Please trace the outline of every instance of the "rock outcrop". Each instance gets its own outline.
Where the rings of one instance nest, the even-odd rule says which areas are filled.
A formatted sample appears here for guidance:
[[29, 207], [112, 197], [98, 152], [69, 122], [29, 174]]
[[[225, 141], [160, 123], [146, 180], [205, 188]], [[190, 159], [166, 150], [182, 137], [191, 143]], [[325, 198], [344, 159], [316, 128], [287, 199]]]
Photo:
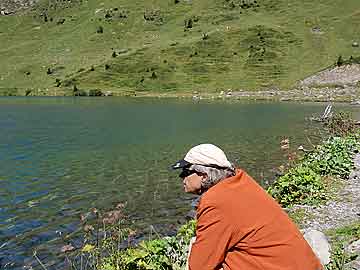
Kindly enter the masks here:
[[38, 0], [1, 0], [0, 3], [0, 15], [4, 16], [6, 15], [10, 15], [20, 10], [28, 8], [34, 5]]

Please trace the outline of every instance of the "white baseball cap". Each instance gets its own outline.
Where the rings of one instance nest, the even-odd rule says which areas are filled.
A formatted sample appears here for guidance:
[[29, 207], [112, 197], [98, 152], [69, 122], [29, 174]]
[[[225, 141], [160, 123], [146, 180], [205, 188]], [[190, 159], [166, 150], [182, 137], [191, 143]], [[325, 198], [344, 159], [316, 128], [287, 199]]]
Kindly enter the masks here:
[[172, 164], [172, 169], [177, 169], [184, 168], [192, 164], [201, 165], [210, 167], [221, 168], [229, 168], [233, 169], [232, 164], [228, 160], [224, 152], [218, 147], [212, 144], [200, 144], [190, 149], [185, 156], [184, 159], [180, 160], [173, 165]]

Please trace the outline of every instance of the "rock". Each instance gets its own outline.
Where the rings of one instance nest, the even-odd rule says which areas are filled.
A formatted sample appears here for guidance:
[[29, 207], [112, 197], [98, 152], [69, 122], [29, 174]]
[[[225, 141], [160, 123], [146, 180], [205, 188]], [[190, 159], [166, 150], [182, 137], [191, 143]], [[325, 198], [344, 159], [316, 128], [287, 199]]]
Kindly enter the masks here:
[[84, 231], [87, 232], [94, 231], [94, 227], [91, 225], [85, 225], [83, 228]]
[[103, 10], [103, 8], [98, 8], [100, 9], [96, 9], [94, 13], [96, 14]]
[[120, 219], [124, 217], [124, 215], [122, 211], [120, 210], [113, 210], [106, 213], [105, 212], [105, 217], [103, 219], [103, 223], [106, 224], [113, 224]]
[[357, 258], [357, 259], [346, 264], [344, 269], [349, 270], [360, 270], [360, 257]]
[[359, 43], [357, 42], [353, 42], [352, 45], [352, 47], [359, 47]]
[[354, 101], [349, 104], [351, 105], [360, 105], [360, 101], [358, 100], [356, 101]]
[[230, 91], [226, 93], [226, 97], [231, 97], [232, 95], [232, 91]]
[[75, 246], [74, 248], [71, 244], [67, 244], [69, 245], [66, 245], [61, 248], [61, 252], [66, 253], [64, 252], [69, 252], [75, 250]]
[[119, 54], [127, 53], [128, 51], [128, 49], [121, 49], [118, 51], [118, 55]]
[[327, 240], [325, 234], [320, 231], [314, 230], [310, 229], [312, 230], [307, 230], [304, 235], [305, 240], [306, 240], [313, 250], [314, 252], [320, 260], [321, 264], [324, 265], [328, 264], [330, 261], [330, 245]]
[[312, 28], [311, 31], [312, 33], [316, 34], [320, 34], [324, 33], [322, 32], [320, 27], [318, 26], [316, 26]]
[[360, 255], [360, 239], [352, 243], [346, 248], [346, 252], [358, 254], [356, 255]]
[[113, 96], [113, 93], [110, 91], [106, 91], [104, 95], [107, 96]]

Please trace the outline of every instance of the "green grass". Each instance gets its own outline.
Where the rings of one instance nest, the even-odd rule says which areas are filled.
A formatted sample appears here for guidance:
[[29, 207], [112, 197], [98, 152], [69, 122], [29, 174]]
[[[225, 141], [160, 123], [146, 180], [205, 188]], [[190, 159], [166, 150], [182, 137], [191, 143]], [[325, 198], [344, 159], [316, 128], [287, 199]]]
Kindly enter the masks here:
[[346, 226], [326, 231], [326, 234], [330, 241], [331, 245], [331, 259], [330, 264], [326, 265], [325, 270], [344, 270], [349, 268], [345, 266], [348, 263], [355, 260], [358, 256], [358, 254], [349, 253], [345, 248], [351, 243], [360, 239], [360, 222], [356, 222]]
[[[276, 86], [286, 89], [293, 87], [297, 81], [335, 63], [340, 54], [345, 59], [360, 56], [359, 49], [351, 46], [360, 34], [360, 8], [357, 0], [342, 1], [338, 0], [303, 1], [289, 0], [246, 0], [217, 0], [181, 1], [176, 5], [174, 1], [104, 0], [75, 0], [61, 4], [52, 0], [41, 3], [31, 11], [13, 16], [0, 16], [0, 94], [32, 94], [39, 95], [62, 94], [71, 95], [74, 83], [81, 90], [97, 89], [110, 90], [117, 94], [138, 93], [155, 93], [218, 92], [229, 89], [242, 89], [257, 90], [268, 87]], [[193, 27], [184, 31], [184, 20], [193, 19]], [[322, 33], [312, 33], [312, 27], [319, 27]], [[104, 30], [102, 34], [96, 32], [100, 25]], [[56, 87], [56, 79], [62, 80], [60, 87]], [[66, 19], [63, 24], [56, 23], [62, 19]], [[144, 14], [151, 19], [145, 21]], [[115, 50], [117, 57], [111, 57]], [[49, 67], [52, 73], [46, 74]], [[44, 12], [49, 20], [45, 21]]]

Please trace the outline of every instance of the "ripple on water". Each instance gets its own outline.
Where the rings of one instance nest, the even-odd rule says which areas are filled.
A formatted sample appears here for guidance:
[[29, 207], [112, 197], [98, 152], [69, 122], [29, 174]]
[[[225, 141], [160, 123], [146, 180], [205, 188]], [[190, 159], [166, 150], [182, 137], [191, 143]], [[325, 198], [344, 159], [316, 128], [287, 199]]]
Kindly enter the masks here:
[[196, 144], [210, 142], [221, 146], [233, 161], [259, 180], [273, 176], [271, 169], [284, 161], [285, 155], [279, 149], [279, 141], [285, 136], [290, 138], [292, 150], [312, 136], [313, 131], [304, 120], [307, 115], [323, 112], [323, 104], [308, 105], [263, 103], [220, 103], [216, 104], [153, 100], [101, 99], [35, 99], [0, 100], [0, 206], [0, 244], [0, 266], [13, 261], [17, 263], [14, 268], [33, 263], [32, 252], [35, 248], [44, 262], [61, 266], [62, 260], [55, 261], [66, 236], [80, 242], [80, 215], [88, 212], [94, 207], [104, 211], [113, 207], [120, 202], [127, 202], [126, 212], [136, 223], [143, 235], [149, 232], [150, 225], [161, 232], [172, 232], [190, 210], [193, 196], [184, 194], [176, 172], [168, 171], [169, 165], [183, 156], [188, 148]]

